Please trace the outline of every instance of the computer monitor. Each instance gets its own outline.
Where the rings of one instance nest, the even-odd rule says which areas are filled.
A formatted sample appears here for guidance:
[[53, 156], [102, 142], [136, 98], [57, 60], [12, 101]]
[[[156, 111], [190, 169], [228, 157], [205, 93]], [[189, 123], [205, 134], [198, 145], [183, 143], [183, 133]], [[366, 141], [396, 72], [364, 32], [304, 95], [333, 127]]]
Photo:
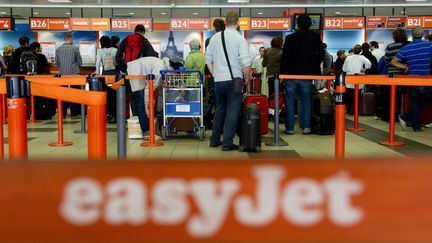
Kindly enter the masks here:
[[[311, 25], [310, 30], [321, 30], [321, 24], [322, 14], [317, 13], [317, 14], [312, 13], [308, 13], [308, 15], [311, 19]], [[300, 14], [298, 13], [297, 12], [294, 16], [295, 22], [294, 28], [295, 30], [299, 30], [299, 28], [297, 24], [297, 19]]]

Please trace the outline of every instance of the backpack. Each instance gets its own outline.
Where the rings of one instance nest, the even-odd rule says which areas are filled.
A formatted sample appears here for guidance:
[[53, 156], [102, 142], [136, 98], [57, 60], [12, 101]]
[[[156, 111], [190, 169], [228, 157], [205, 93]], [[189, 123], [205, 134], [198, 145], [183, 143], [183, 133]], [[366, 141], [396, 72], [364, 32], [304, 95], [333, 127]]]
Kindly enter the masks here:
[[111, 54], [111, 52], [106, 53], [103, 48], [102, 50], [105, 55], [103, 59], [103, 70], [105, 71], [109, 71], [114, 70], [116, 69], [114, 61], [114, 59]]
[[29, 48], [24, 48], [20, 55], [20, 72], [23, 74], [36, 74], [37, 72], [37, 58], [35, 53]]
[[320, 90], [316, 90], [313, 94], [312, 111], [312, 132], [321, 135], [330, 135], [334, 134], [335, 130], [335, 104], [334, 100], [332, 96], [328, 91]]
[[126, 42], [125, 51], [125, 63], [127, 63], [131, 61], [133, 61], [141, 57], [142, 53], [143, 41], [143, 37], [138, 34], [128, 35]]

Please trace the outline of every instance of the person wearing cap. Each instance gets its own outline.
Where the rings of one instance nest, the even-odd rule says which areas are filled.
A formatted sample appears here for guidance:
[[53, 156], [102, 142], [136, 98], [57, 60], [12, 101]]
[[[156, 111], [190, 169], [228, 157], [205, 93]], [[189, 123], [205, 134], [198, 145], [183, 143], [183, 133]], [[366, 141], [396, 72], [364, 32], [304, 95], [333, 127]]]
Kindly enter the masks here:
[[200, 40], [196, 39], [194, 39], [190, 41], [189, 45], [191, 50], [188, 55], [186, 59], [185, 64], [184, 66], [186, 70], [199, 70], [201, 75], [204, 75], [205, 65], [205, 58], [204, 54], [200, 51], [201, 47]]
[[[422, 40], [424, 33], [420, 27], [415, 27], [412, 31], [413, 41], [401, 49], [398, 53], [392, 60], [390, 64], [405, 71], [408, 75], [423, 76], [430, 75], [430, 70], [432, 58], [432, 43], [427, 41]], [[399, 116], [399, 121], [403, 130], [406, 130], [407, 121], [411, 121], [414, 132], [420, 132], [422, 126], [420, 122], [419, 115], [421, 109], [432, 96], [432, 88], [428, 86], [419, 86], [415, 87], [409, 87], [408, 90], [410, 102], [410, 107], [409, 112], [404, 113]]]
[[335, 72], [336, 74], [341, 70], [342, 70], [343, 65], [346, 57], [345, 50], [338, 50], [337, 53], [337, 57], [338, 57], [335, 62], [334, 64], [335, 68]]

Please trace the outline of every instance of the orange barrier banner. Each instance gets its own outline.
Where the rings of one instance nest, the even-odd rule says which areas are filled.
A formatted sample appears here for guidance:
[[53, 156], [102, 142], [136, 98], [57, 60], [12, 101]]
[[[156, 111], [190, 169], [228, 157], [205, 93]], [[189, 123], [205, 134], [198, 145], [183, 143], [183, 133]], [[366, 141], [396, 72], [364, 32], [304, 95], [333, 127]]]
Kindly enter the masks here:
[[0, 78], [0, 94], [6, 94], [7, 90], [6, 89], [6, 81], [3, 77], [1, 80]]
[[59, 100], [89, 105], [106, 105], [106, 92], [88, 91], [78, 89], [70, 88], [60, 87], [53, 85], [37, 83], [32, 82], [31, 85], [31, 91], [32, 95], [45, 97]]
[[59, 78], [53, 77], [49, 78], [47, 77], [29, 76], [25, 76], [26, 80], [29, 80], [30, 82], [43, 84], [52, 85], [59, 85], [57, 86], [66, 85], [84, 85], [87, 83], [87, 79], [85, 76], [71, 77], [63, 77]]
[[12, 163], [0, 165], [0, 242], [165, 242], [311, 242], [318, 243], [331, 242], [432, 243], [430, 228], [432, 224], [432, 166], [429, 159], [413, 161], [389, 160], [324, 161], [318, 160], [263, 161], [256, 163], [245, 161], [201, 161], [197, 162], [179, 161], [113, 162], [84, 162], [64, 163], [58, 162]]

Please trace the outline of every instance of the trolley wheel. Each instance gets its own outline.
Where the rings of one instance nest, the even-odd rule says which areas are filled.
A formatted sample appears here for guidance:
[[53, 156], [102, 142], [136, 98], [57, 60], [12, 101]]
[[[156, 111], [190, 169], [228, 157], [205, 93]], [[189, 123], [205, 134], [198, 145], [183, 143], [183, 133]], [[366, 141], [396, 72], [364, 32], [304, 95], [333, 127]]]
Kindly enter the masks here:
[[203, 127], [199, 127], [199, 137], [200, 141], [204, 141], [205, 135], [205, 128]]
[[259, 146], [258, 145], [255, 149], [255, 152], [260, 152], [261, 147]]
[[162, 137], [163, 140], [167, 140], [168, 136], [168, 130], [166, 125], [163, 125], [161, 129], [161, 133]]
[[243, 146], [239, 146], [239, 150], [240, 152], [244, 152], [245, 151], [245, 147]]

